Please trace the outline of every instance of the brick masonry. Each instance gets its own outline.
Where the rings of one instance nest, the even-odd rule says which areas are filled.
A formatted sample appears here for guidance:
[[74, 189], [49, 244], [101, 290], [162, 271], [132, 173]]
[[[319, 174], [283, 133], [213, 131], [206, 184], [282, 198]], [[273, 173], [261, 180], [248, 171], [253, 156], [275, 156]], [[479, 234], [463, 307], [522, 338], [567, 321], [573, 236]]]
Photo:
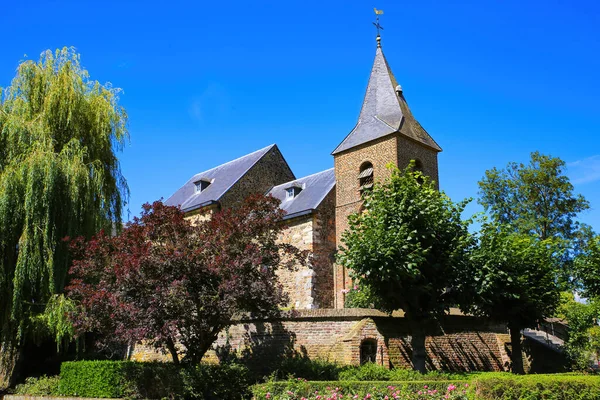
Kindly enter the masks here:
[[[375, 362], [388, 368], [392, 367], [411, 368], [411, 353], [409, 328], [401, 312], [390, 316], [375, 310], [349, 309], [292, 310], [276, 320], [242, 320], [221, 333], [212, 351], [206, 356], [207, 360], [217, 360], [221, 354], [233, 351], [249, 360], [251, 365], [259, 367], [272, 364], [277, 358], [292, 354], [301, 354], [314, 359], [321, 359], [346, 364], [359, 365], [361, 344], [368, 339], [377, 341], [377, 349]], [[451, 371], [504, 371], [507, 367], [507, 356], [504, 344], [506, 330], [504, 326], [491, 324], [481, 319], [460, 315], [448, 315], [439, 327], [430, 327], [426, 343], [428, 369], [441, 369]], [[168, 359], [168, 355], [159, 354], [145, 346], [136, 346], [132, 358], [137, 360]]]
[[[400, 168], [405, 168], [413, 158], [420, 162], [424, 174], [435, 180], [438, 188], [438, 171], [437, 152], [425, 146], [402, 135], [395, 133], [350, 149], [334, 156], [334, 160], [336, 180], [336, 241], [338, 248], [341, 244], [342, 233], [348, 228], [348, 216], [359, 211], [362, 203], [359, 187], [359, 181], [358, 177], [361, 165], [368, 161], [373, 165], [374, 175], [374, 181], [380, 182], [391, 176], [387, 165], [392, 164]], [[352, 284], [349, 274], [342, 266], [335, 265], [335, 288], [334, 292], [336, 308], [343, 308], [345, 299], [342, 290], [350, 288]]]

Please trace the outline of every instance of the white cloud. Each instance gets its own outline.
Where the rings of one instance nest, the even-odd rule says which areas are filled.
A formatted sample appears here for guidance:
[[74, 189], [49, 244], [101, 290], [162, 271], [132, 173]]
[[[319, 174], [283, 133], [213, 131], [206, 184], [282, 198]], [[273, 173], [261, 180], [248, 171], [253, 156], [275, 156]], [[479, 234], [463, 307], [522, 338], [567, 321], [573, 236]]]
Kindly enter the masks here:
[[596, 155], [569, 163], [567, 165], [571, 179], [574, 184], [584, 184], [600, 180], [600, 155]]

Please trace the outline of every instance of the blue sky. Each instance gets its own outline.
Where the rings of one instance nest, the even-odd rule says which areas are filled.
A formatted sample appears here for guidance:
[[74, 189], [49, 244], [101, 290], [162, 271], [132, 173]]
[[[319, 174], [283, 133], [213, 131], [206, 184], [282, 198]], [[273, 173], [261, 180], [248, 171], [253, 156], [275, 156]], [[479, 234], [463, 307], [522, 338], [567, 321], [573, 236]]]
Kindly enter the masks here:
[[[488, 168], [505, 166], [510, 161], [527, 162], [530, 152], [537, 150], [566, 160], [575, 189], [589, 200], [593, 208], [580, 217], [600, 232], [600, 77], [600, 4], [592, 1], [481, 1], [404, 0], [282, 1], [161, 2], [157, 1], [6, 1], [0, 14], [5, 34], [0, 55], [0, 87], [8, 85], [20, 60], [37, 57], [43, 50], [74, 45], [93, 78], [124, 89], [121, 101], [129, 113], [131, 141], [119, 158], [131, 190], [130, 213], [138, 214], [142, 203], [170, 195], [194, 174], [276, 142], [298, 178], [334, 166], [330, 153], [351, 129], [359, 112], [375, 51], [373, 6], [384, 10], [382, 40], [384, 52], [415, 116], [444, 150], [439, 156], [441, 188], [455, 200], [477, 196], [477, 182]], [[478, 211], [475, 203], [467, 211]]]

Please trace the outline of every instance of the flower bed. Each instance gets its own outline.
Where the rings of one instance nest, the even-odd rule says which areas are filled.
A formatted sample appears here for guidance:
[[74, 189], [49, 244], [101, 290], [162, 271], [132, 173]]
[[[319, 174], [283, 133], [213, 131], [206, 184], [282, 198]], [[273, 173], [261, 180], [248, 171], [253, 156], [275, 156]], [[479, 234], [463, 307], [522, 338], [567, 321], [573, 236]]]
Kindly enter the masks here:
[[252, 391], [255, 399], [260, 400], [264, 399], [275, 400], [336, 400], [340, 399], [383, 400], [466, 400], [469, 390], [469, 383], [464, 381], [413, 381], [396, 382], [392, 381], [378, 382], [348, 381], [307, 381], [300, 378], [283, 382], [271, 382], [253, 387]]

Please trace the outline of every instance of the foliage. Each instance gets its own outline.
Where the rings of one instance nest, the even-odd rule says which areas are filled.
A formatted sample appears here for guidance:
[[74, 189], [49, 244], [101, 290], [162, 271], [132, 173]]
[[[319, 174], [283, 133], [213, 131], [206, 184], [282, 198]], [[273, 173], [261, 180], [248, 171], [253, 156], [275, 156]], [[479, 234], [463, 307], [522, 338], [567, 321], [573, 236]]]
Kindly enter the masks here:
[[28, 377], [25, 382], [16, 386], [13, 393], [19, 395], [42, 396], [59, 396], [59, 376], [42, 376], [37, 378], [33, 377]]
[[552, 239], [540, 240], [527, 234], [516, 233], [505, 226], [499, 226], [493, 223], [482, 225], [479, 237], [479, 246], [473, 251], [471, 268], [468, 272], [476, 298], [463, 305], [462, 309], [479, 316], [485, 316], [500, 322], [507, 322], [511, 333], [513, 371], [523, 373], [520, 343], [520, 332], [523, 328], [532, 327], [545, 318], [553, 316], [559, 300], [559, 291], [555, 282], [557, 269], [553, 255], [555, 247]]
[[60, 376], [59, 391], [62, 395], [69, 396], [87, 397], [108, 398], [117, 398], [123, 395], [122, 385], [124, 384], [123, 379], [123, 368], [125, 364], [121, 362], [109, 361], [79, 361], [75, 362], [63, 362], [61, 366]]
[[119, 90], [90, 79], [88, 73], [80, 64], [79, 56], [71, 47], [53, 52], [45, 51], [37, 62], [29, 60], [21, 63], [11, 84], [0, 95], [0, 328], [0, 344], [3, 349], [0, 368], [0, 377], [3, 368], [10, 373], [12, 361], [5, 358], [6, 354], [15, 354], [10, 348], [19, 348], [30, 333], [27, 329], [29, 318], [43, 312], [45, 304], [52, 296], [61, 292], [66, 281], [69, 262], [65, 244], [60, 240], [67, 235], [92, 237], [100, 228], [110, 229], [120, 223], [122, 208], [129, 191], [114, 152], [121, 149], [128, 136], [126, 112], [118, 103]]
[[518, 376], [506, 374], [482, 374], [471, 383], [476, 394], [475, 400], [509, 400], [532, 399], [557, 400], [594, 400], [600, 398], [600, 378], [594, 376], [557, 374], [553, 375], [534, 375]]
[[436, 190], [432, 180], [409, 167], [404, 170], [392, 169], [390, 178], [380, 184], [376, 184], [370, 193], [364, 195], [364, 212], [349, 216], [349, 227], [342, 236], [342, 244], [337, 260], [340, 264], [352, 271], [352, 275], [361, 287], [369, 287], [377, 298], [377, 305], [386, 312], [402, 308], [411, 327], [414, 368], [424, 372], [425, 360], [423, 322], [442, 314], [457, 302], [464, 284], [459, 278], [468, 261], [467, 254], [473, 242], [468, 230], [468, 223], [460, 219], [467, 201], [455, 204], [444, 194]]
[[337, 380], [338, 378], [339, 372], [343, 367], [339, 364], [319, 359], [311, 359], [305, 356], [296, 355], [291, 357], [284, 357], [278, 367], [271, 376], [275, 379], [286, 379], [289, 377], [301, 378], [311, 380]]
[[584, 295], [591, 297], [600, 297], [600, 235], [596, 235], [585, 243], [583, 250], [575, 259], [575, 270], [577, 276], [583, 285]]
[[63, 363], [61, 368], [60, 383], [60, 394], [67, 396], [94, 397], [159, 398], [210, 399], [240, 399], [248, 397], [248, 388], [250, 384], [248, 377], [248, 371], [245, 367], [238, 365], [216, 365], [206, 364], [177, 366], [171, 363], [114, 361], [78, 361]]
[[187, 366], [181, 370], [183, 375], [184, 389], [184, 398], [189, 399], [212, 399], [216, 400], [225, 399], [235, 399], [250, 398], [249, 388], [251, 383], [249, 372], [247, 368], [241, 365], [235, 364], [201, 364], [197, 366]]
[[174, 337], [184, 346], [185, 359], [197, 364], [216, 339], [219, 332], [231, 324], [232, 318], [236, 313], [249, 312], [264, 316], [277, 313], [277, 306], [285, 304], [285, 298], [275, 272], [282, 265], [290, 265], [302, 255], [293, 247], [275, 242], [283, 226], [281, 222], [283, 215], [275, 198], [256, 195], [248, 198], [237, 208], [218, 212], [209, 220], [190, 222], [178, 208], [167, 206], [160, 202], [144, 205], [143, 213], [125, 228], [122, 233], [112, 238], [102, 233], [88, 241], [79, 238], [72, 243], [76, 259], [71, 270], [74, 279], [68, 289], [69, 295], [83, 306], [72, 316], [78, 333], [93, 331], [104, 334], [104, 343], [114, 340], [124, 343], [134, 343], [142, 340], [159, 348], [168, 349], [176, 363], [179, 360]]
[[480, 196], [479, 201], [498, 223], [509, 225], [517, 232], [525, 234], [532, 234], [542, 239], [553, 237], [558, 237], [571, 240], [579, 225], [575, 220], [577, 214], [589, 208], [589, 203], [580, 195], [573, 194], [573, 186], [565, 173], [565, 162], [559, 158], [549, 156], [534, 152], [528, 165], [512, 162], [503, 170], [493, 169], [486, 171], [485, 176], [479, 183], [480, 189]]
[[345, 289], [342, 291], [346, 294], [345, 299], [345, 308], [379, 308], [379, 300], [371, 288], [363, 283], [362, 282], [360, 286], [355, 284], [351, 289]]
[[423, 381], [403, 382], [385, 381], [387, 382], [371, 381], [362, 382], [350, 381], [308, 381], [301, 379], [292, 379], [286, 382], [269, 382], [264, 384], [256, 385], [251, 388], [255, 399], [290, 400], [294, 399], [319, 400], [350, 398], [380, 400], [388, 399], [409, 400], [440, 400], [444, 399], [463, 400], [467, 399], [469, 383], [462, 381]]
[[76, 306], [72, 300], [67, 298], [63, 294], [51, 296], [47, 303], [43, 313], [30, 316], [31, 336], [35, 341], [41, 341], [46, 337], [50, 336], [56, 341], [57, 351], [67, 347], [70, 342], [74, 339], [75, 334], [73, 325], [68, 316], [76, 311]]
[[568, 328], [568, 338], [565, 343], [564, 349], [571, 362], [573, 368], [577, 370], [585, 370], [589, 368], [592, 357], [597, 355], [600, 351], [597, 338], [598, 328], [598, 321], [600, 314], [600, 304], [596, 301], [592, 300], [587, 303], [583, 303], [576, 301], [573, 294], [568, 292], [563, 292], [561, 295], [561, 303], [557, 311], [557, 315], [562, 319], [566, 320]]
[[[390, 380], [391, 374], [391, 370], [381, 365], [373, 363], [366, 363], [360, 366], [348, 367], [339, 373], [339, 380], [344, 381], [386, 381]], [[417, 375], [421, 375], [418, 372], [414, 371]]]

